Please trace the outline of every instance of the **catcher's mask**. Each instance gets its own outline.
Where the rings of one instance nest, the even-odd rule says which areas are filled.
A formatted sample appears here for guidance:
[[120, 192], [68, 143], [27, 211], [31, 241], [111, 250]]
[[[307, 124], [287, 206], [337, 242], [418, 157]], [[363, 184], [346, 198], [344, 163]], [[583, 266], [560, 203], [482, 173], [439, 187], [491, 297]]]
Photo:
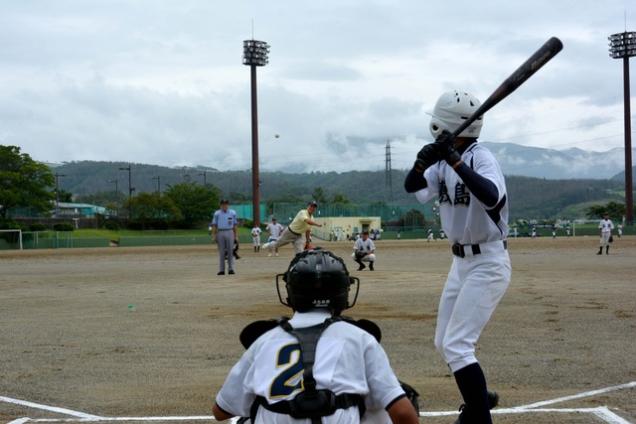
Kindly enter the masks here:
[[[276, 286], [279, 299], [281, 303], [299, 312], [304, 312], [316, 308], [323, 308], [328, 309], [334, 314], [338, 314], [343, 310], [355, 306], [359, 291], [359, 279], [350, 275], [343, 260], [329, 251], [317, 249], [305, 251], [296, 255], [285, 273], [276, 275]], [[287, 298], [283, 300], [279, 283], [281, 278], [286, 284]], [[354, 282], [356, 286], [353, 302], [349, 303], [349, 293]]]

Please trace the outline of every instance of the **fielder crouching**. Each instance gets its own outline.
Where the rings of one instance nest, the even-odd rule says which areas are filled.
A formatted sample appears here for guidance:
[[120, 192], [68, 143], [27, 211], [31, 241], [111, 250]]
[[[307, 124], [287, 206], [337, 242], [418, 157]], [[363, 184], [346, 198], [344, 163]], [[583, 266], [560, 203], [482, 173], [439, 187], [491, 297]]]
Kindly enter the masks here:
[[369, 263], [369, 267], [370, 271], [374, 271], [374, 264], [376, 259], [374, 242], [369, 238], [369, 231], [363, 231], [361, 238], [356, 239], [354, 246], [354, 251], [352, 255], [355, 261], [359, 266], [358, 271], [361, 271], [367, 267], [363, 262]]

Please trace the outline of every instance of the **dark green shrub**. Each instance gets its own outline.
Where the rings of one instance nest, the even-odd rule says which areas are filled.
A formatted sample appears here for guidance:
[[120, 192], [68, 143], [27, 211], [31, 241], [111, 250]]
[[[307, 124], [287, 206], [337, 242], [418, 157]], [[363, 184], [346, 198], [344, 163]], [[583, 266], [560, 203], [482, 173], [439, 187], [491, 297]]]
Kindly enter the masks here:
[[68, 223], [56, 223], [58, 224], [54, 224], [53, 229], [55, 231], [74, 231], [74, 227], [72, 224]]
[[120, 226], [118, 221], [112, 220], [105, 220], [103, 224], [103, 228], [110, 230], [116, 231], [120, 229]]
[[41, 223], [33, 223], [28, 226], [29, 231], [37, 232], [41, 231], [45, 231], [48, 229], [47, 226]]

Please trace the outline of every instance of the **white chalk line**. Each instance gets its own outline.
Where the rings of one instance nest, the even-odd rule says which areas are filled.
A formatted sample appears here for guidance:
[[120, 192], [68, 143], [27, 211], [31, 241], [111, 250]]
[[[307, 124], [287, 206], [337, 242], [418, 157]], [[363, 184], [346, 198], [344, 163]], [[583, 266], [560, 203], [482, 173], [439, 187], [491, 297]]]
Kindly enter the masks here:
[[631, 424], [631, 423], [613, 412], [606, 407], [599, 407], [597, 411], [593, 414], [595, 415], [608, 423], [613, 424]]
[[517, 409], [531, 409], [554, 404], [582, 398], [595, 396], [615, 391], [636, 387], [636, 380], [628, 383], [623, 384], [590, 391], [584, 392], [577, 394], [558, 398], [515, 407]]
[[[170, 421], [215, 421], [214, 416], [132, 416], [130, 417], [108, 417], [86, 418], [54, 418], [50, 419], [44, 418], [31, 419], [29, 418], [22, 418], [12, 421], [7, 424], [23, 424], [29, 422], [58, 423], [97, 422], [135, 422]], [[507, 414], [548, 413], [564, 414], [579, 413], [594, 415], [606, 422], [612, 424], [630, 424], [630, 422], [615, 414], [606, 407], [587, 408], [535, 408], [531, 409], [509, 408], [496, 409], [491, 412], [494, 414]], [[422, 417], [439, 417], [457, 415], [458, 411], [449, 411], [427, 412], [423, 411], [418, 414]]]
[[37, 403], [23, 400], [0, 396], [0, 402], [3, 402], [35, 409], [39, 409], [80, 418], [89, 418], [93, 419], [102, 417], [86, 413], [65, 408], [47, 405]]
[[[623, 384], [584, 392], [577, 394], [510, 408], [495, 409], [490, 412], [494, 414], [556, 413], [579, 413], [592, 414], [610, 424], [630, 424], [630, 422], [621, 417], [605, 406], [590, 408], [541, 408], [545, 406], [602, 394], [636, 387], [636, 381]], [[63, 408], [46, 405], [0, 396], [0, 401], [63, 414], [71, 416], [75, 418], [33, 418], [24, 417], [12, 421], [7, 424], [24, 424], [30, 422], [110, 422], [133, 421], [215, 421], [214, 416], [150, 416], [128, 417], [103, 417]], [[437, 417], [458, 415], [458, 411], [420, 411], [419, 416], [424, 417]]]

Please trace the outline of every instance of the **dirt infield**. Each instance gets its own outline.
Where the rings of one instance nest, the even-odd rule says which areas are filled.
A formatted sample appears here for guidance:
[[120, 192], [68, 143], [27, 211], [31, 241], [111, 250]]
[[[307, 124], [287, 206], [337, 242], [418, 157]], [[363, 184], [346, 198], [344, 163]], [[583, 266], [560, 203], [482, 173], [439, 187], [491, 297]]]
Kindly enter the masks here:
[[[102, 416], [209, 415], [214, 394], [242, 350], [237, 338], [241, 328], [252, 320], [279, 316], [289, 312], [277, 302], [272, 276], [285, 270], [292, 250], [281, 248], [281, 257], [273, 258], [243, 250], [235, 276], [216, 276], [216, 250], [210, 246], [188, 247], [84, 249], [44, 251], [0, 252], [0, 396], [59, 406]], [[479, 342], [478, 355], [492, 387], [500, 392], [502, 407], [511, 407], [636, 381], [636, 236], [617, 239], [609, 255], [597, 256], [597, 238], [519, 240], [509, 242], [514, 271], [512, 284]], [[424, 411], [456, 410], [461, 400], [453, 380], [432, 344], [437, 303], [451, 259], [447, 242], [405, 241], [379, 241], [376, 271], [353, 272], [362, 279], [359, 305], [348, 314], [375, 320], [384, 330], [384, 345], [399, 376], [416, 387], [421, 394]], [[605, 405], [628, 422], [636, 419], [635, 389], [627, 389], [556, 404], [553, 408], [590, 408]], [[535, 413], [495, 415], [497, 423], [603, 423], [600, 418], [584, 413]], [[0, 401], [0, 423], [20, 417], [62, 418], [66, 415]], [[353, 270], [349, 243], [323, 244], [346, 258]], [[454, 417], [430, 418], [422, 422], [453, 423]]]

